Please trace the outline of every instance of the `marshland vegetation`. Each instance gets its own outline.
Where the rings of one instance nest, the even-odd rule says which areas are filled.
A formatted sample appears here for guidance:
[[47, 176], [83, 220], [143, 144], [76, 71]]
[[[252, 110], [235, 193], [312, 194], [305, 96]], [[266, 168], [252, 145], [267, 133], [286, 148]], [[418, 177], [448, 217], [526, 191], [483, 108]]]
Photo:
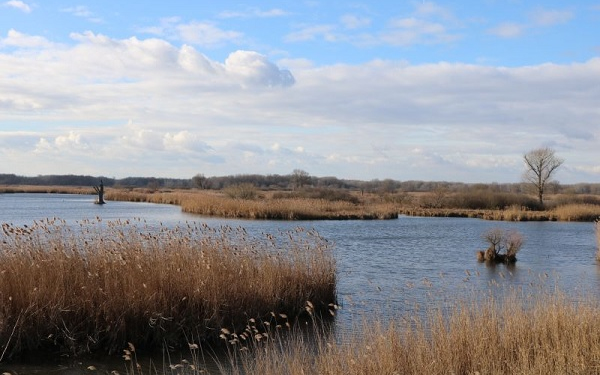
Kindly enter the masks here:
[[118, 352], [131, 342], [142, 348], [181, 347], [189, 343], [217, 341], [222, 327], [235, 332], [253, 319], [281, 324], [290, 323], [306, 312], [307, 302], [317, 314], [327, 313], [336, 304], [336, 268], [330, 245], [315, 232], [302, 229], [265, 235], [261, 238], [249, 236], [244, 229], [224, 226], [213, 228], [200, 224], [190, 224], [173, 228], [145, 228], [142, 221], [103, 221], [99, 219], [82, 221], [74, 228], [57, 219], [48, 220], [21, 227], [3, 223], [0, 238], [0, 360], [33, 351], [78, 354], [89, 352]]
[[[539, 269], [550, 271], [558, 262], [560, 269], [567, 269], [573, 258], [566, 255], [594, 257], [592, 252], [586, 253], [589, 246], [579, 251], [581, 245], [565, 246], [573, 241], [562, 243], [561, 238], [566, 237], [556, 233], [566, 228], [577, 228], [578, 238], [583, 236], [582, 230], [590, 235], [592, 227], [588, 224], [570, 223], [549, 223], [531, 224], [501, 223], [496, 224], [478, 220], [428, 219], [422, 218], [404, 218], [394, 222], [375, 222], [313, 223], [321, 230], [327, 228], [337, 231], [343, 226], [359, 236], [363, 233], [372, 233], [374, 228], [384, 228], [404, 233], [414, 229], [414, 225], [421, 227], [434, 225], [432, 230], [446, 238], [447, 243], [466, 243], [461, 241], [457, 242], [447, 237], [451, 232], [443, 228], [444, 223], [452, 223], [453, 227], [460, 230], [459, 238], [469, 232], [468, 237], [477, 239], [484, 229], [496, 225], [506, 228], [521, 228], [529, 239], [535, 238], [531, 235], [542, 227], [550, 231], [540, 235], [552, 238], [551, 243], [562, 251], [556, 252], [546, 246], [541, 250], [535, 250], [535, 243], [540, 243], [540, 236], [534, 241], [528, 241], [528, 247], [533, 243], [534, 249], [528, 248], [520, 260], [518, 268], [492, 267], [481, 266], [481, 275], [474, 276], [475, 272], [471, 269], [471, 275], [467, 274], [466, 285], [472, 284], [476, 290], [487, 290], [487, 282], [496, 280], [498, 287], [511, 286], [525, 290], [526, 294], [519, 294], [518, 298], [510, 300], [499, 299], [497, 295], [486, 300], [479, 295], [468, 296], [465, 300], [453, 293], [448, 294], [449, 290], [456, 292], [453, 280], [445, 279], [444, 284], [450, 283], [449, 289], [440, 291], [439, 294], [447, 297], [439, 300], [431, 300], [429, 296], [438, 293], [434, 290], [425, 291], [427, 300], [417, 299], [419, 306], [415, 311], [406, 312], [404, 305], [406, 302], [395, 305], [397, 315], [392, 311], [383, 316], [369, 312], [364, 314], [365, 324], [349, 331], [344, 329], [340, 331], [317, 331], [321, 338], [307, 340], [305, 335], [286, 334], [281, 340], [276, 331], [287, 331], [286, 321], [293, 325], [294, 320], [293, 315], [274, 310], [268, 312], [265, 317], [254, 317], [246, 316], [239, 326], [230, 325], [216, 326], [210, 332], [216, 340], [226, 345], [233, 356], [234, 363], [238, 365], [234, 370], [229, 369], [231, 359], [223, 359], [222, 370], [203, 367], [201, 351], [206, 349], [205, 342], [201, 341], [196, 331], [188, 337], [182, 337], [180, 344], [189, 354], [187, 362], [179, 362], [175, 357], [164, 365], [155, 363], [155, 367], [150, 366], [144, 356], [150, 344], [145, 341], [146, 337], [129, 339], [119, 348], [115, 345], [114, 351], [126, 349], [128, 353], [123, 352], [130, 360], [125, 362], [130, 374], [185, 373], [196, 374], [203, 370], [207, 373], [255, 373], [309, 373], [377, 373], [381, 370], [384, 374], [391, 368], [400, 373], [446, 373], [446, 369], [456, 369], [454, 373], [510, 373], [515, 371], [522, 373], [564, 373], [565, 366], [573, 366], [574, 372], [585, 373], [591, 372], [590, 367], [596, 365], [594, 354], [598, 350], [590, 336], [598, 332], [594, 326], [585, 326], [581, 336], [573, 338], [571, 325], [564, 325], [560, 322], [571, 323], [574, 319], [577, 328], [588, 324], [577, 319], [586, 311], [591, 311], [591, 320], [598, 319], [592, 314], [597, 314], [596, 296], [579, 298], [570, 294], [568, 299], [558, 298], [543, 291], [539, 293], [527, 286], [528, 282], [523, 280], [525, 269], [520, 266], [522, 261], [528, 264], [546, 250], [556, 254], [543, 262]], [[420, 243], [419, 252], [405, 252], [400, 248], [413, 246], [408, 238], [395, 235], [394, 240], [401, 242], [408, 242], [407, 246], [396, 244], [393, 253], [404, 254], [398, 259], [405, 259], [408, 263], [425, 261], [435, 269], [445, 270], [438, 261], [428, 256], [441, 247], [431, 247], [424, 238]], [[409, 271], [403, 262], [395, 263], [386, 258], [374, 264], [387, 273], [386, 264], [391, 263], [389, 268], [398, 272], [393, 276], [395, 281], [385, 282], [385, 275], [375, 273], [379, 278], [373, 282], [378, 284], [385, 290], [401, 290], [392, 288], [396, 285], [402, 285], [412, 277], [403, 274]], [[506, 332], [504, 322], [518, 324], [518, 320], [513, 320], [508, 314], [519, 314], [536, 323], [524, 326], [529, 330], [532, 325], [540, 330], [536, 336], [524, 339], [510, 335], [512, 331]], [[83, 223], [87, 230], [81, 230], [73, 228], [62, 231], [66, 236], [60, 235], [61, 239], [72, 238], [78, 243], [82, 243], [89, 238], [98, 238], [91, 235], [110, 229], [107, 221], [102, 221], [100, 225]], [[436, 331], [434, 323], [436, 318], [443, 320], [447, 326], [451, 326], [458, 318], [453, 314], [469, 310], [469, 324], [484, 328], [485, 334], [465, 328], [461, 331], [457, 325], [452, 331]], [[471, 257], [476, 246], [466, 245], [466, 251], [458, 247], [451, 257], [459, 258], [458, 271], [464, 275], [465, 268], [480, 267]], [[335, 281], [344, 291], [346, 306], [342, 306], [341, 314], [337, 311], [338, 321], [345, 321], [353, 307], [347, 298], [347, 291], [352, 290], [355, 301], [360, 299], [360, 291], [355, 293], [356, 289], [347, 289], [342, 278], [349, 277], [347, 268]], [[491, 334], [490, 346], [484, 343], [473, 349], [474, 355], [453, 351], [452, 348], [470, 349], [471, 343], [466, 344], [462, 341], [478, 337], [482, 343]], [[252, 233], [261, 233], [270, 225], [292, 228], [298, 224], [290, 223], [270, 223], [254, 221], [248, 224], [248, 228], [262, 228], [258, 231], [252, 229]], [[529, 359], [521, 352], [516, 353], [514, 347], [497, 345], [503, 337], [515, 338], [521, 347], [528, 347]], [[387, 255], [375, 241], [370, 247], [366, 242], [357, 245], [357, 252], [363, 249], [383, 257]], [[544, 314], [548, 311], [559, 311], [555, 324], [544, 325]], [[586, 347], [560, 357], [558, 365], [554, 356], [565, 351], [564, 347], [578, 348], [578, 343], [584, 343]], [[245, 340], [240, 338], [248, 328], [254, 334], [254, 330], [269, 326], [274, 327], [271, 332], [265, 331], [251, 337], [247, 334]], [[153, 233], [164, 233], [164, 231], [152, 229], [147, 231], [143, 230], [144, 224], [139, 221], [133, 221], [139, 227], [134, 230], [147, 236]], [[353, 282], [360, 279], [355, 276], [363, 268], [371, 266], [360, 261], [361, 265], [351, 269]], [[511, 350], [514, 356], [520, 356], [510, 367], [505, 363], [495, 363], [495, 358], [506, 361], [506, 358], [511, 358]], [[154, 277], [154, 272], [144, 272], [146, 288], [139, 288], [140, 294], [148, 290], [149, 280]], [[308, 298], [298, 304], [302, 311], [317, 305]], [[402, 294], [395, 297], [402, 301], [407, 301], [407, 295], [412, 293], [414, 286], [407, 289], [401, 288]], [[418, 357], [412, 357], [405, 360], [400, 354], [407, 351], [421, 355], [421, 360], [417, 362]], [[595, 273], [591, 272], [590, 277], [579, 279], [578, 280], [592, 287]], [[168, 316], [164, 315], [161, 327], [168, 328], [175, 326], [179, 329], [175, 324], [169, 322]], [[416, 343], [405, 340], [406, 335], [420, 336], [425, 339]], [[53, 343], [49, 344], [48, 337], [42, 339], [42, 349], [58, 344]], [[325, 316], [329, 315], [329, 310], [335, 311], [336, 305], [327, 305], [323, 311]], [[369, 300], [374, 304], [387, 305], [385, 301], [381, 301], [370, 296]], [[429, 355], [431, 351], [440, 359], [439, 366]], [[124, 221], [114, 223], [114, 226], [121, 227], [132, 224]], [[141, 205], [149, 207], [162, 207], [174, 212], [179, 210], [173, 207]], [[17, 336], [17, 330], [9, 339], [4, 338], [9, 345]], [[118, 296], [125, 295], [129, 289], [123, 285]], [[332, 236], [333, 231], [324, 231], [328, 238], [336, 238], [339, 242], [339, 237]], [[234, 232], [243, 234], [243, 229], [225, 227]], [[564, 337], [569, 340], [579, 340], [576, 342], [557, 343]], [[385, 229], [377, 239], [392, 234]], [[392, 339], [394, 351], [385, 351]], [[342, 256], [336, 263], [336, 267], [346, 262]], [[135, 235], [129, 236], [127, 230], [124, 237], [137, 241]], [[250, 238], [252, 244], [257, 239], [244, 233], [244, 238]], [[25, 227], [21, 225], [19, 231], [28, 231], [31, 226]], [[0, 364], [0, 372], [11, 369]], [[107, 245], [111, 243], [106, 236], [101, 236]], [[504, 352], [494, 355], [493, 347]], [[143, 366], [143, 370], [138, 370], [135, 360]], [[165, 336], [176, 337], [176, 334], [163, 332]], [[52, 316], [58, 316], [69, 312], [55, 312]], [[48, 227], [49, 231], [59, 237], [59, 233]], [[564, 335], [560, 330], [564, 328], [571, 330]], [[589, 245], [592, 237], [588, 235], [585, 243]], [[466, 261], [472, 260], [472, 265], [461, 265]], [[252, 343], [239, 345], [242, 341], [247, 342], [249, 337]], [[362, 226], [367, 228], [365, 232], [357, 232]], [[159, 265], [153, 264], [153, 267], [159, 268], [164, 266], [164, 262]], [[86, 197], [79, 200], [86, 207]], [[120, 204], [106, 206], [111, 209], [120, 206]], [[108, 304], [109, 297], [105, 296], [103, 303]], [[581, 263], [576, 263], [576, 269], [581, 270]], [[460, 372], [466, 368], [472, 368], [476, 370]], [[281, 249], [287, 249], [289, 246], [282, 243]], [[488, 321], [489, 325], [482, 324], [480, 319]], [[423, 330], [410, 331], [409, 328], [420, 328]], [[418, 279], [425, 274], [418, 274], [413, 276]], [[121, 299], [120, 303], [128, 303], [127, 299]], [[436, 275], [425, 275], [434, 280]], [[453, 261], [445, 258], [443, 264]], [[435, 334], [442, 334], [441, 338], [435, 338]], [[395, 342], [399, 342], [403, 345], [399, 348]], [[420, 252], [425, 253], [425, 257], [419, 256]], [[376, 367], [386, 362], [385, 367]], [[210, 352], [204, 354], [206, 358], [210, 356]], [[523, 357], [529, 364], [523, 364]], [[348, 235], [348, 232], [343, 232], [341, 236]], [[220, 226], [212, 231], [220, 231]], [[480, 354], [484, 350], [488, 356]], [[120, 371], [123, 367], [113, 367]], [[1, 340], [0, 345], [4, 345], [5, 341]], [[30, 288], [34, 284], [27, 282]], [[182, 233], [189, 230], [182, 228]], [[275, 238], [280, 238], [277, 231]], [[354, 257], [350, 262], [357, 262]], [[223, 335], [227, 342], [222, 338], [217, 337]], [[222, 222], [217, 220], [209, 220], [213, 222]], [[566, 285], [570, 293], [571, 287]], [[415, 293], [423, 294], [415, 289]], [[539, 303], [540, 309], [535, 310]], [[62, 227], [59, 221], [57, 227]], [[132, 342], [131, 348], [127, 342]], [[8, 349], [5, 358], [9, 356]], [[136, 353], [141, 355], [136, 359]], [[261, 239], [268, 238], [261, 235]], [[96, 319], [93, 314], [91, 320]], [[265, 337], [262, 333], [269, 333]], [[269, 249], [269, 246], [260, 248]], [[393, 331], [387, 328], [394, 327]], [[236, 234], [230, 238], [236, 238]], [[236, 343], [230, 343], [236, 339]], [[257, 344], [254, 340], [260, 340]], [[510, 275], [514, 272], [515, 276]]]
[[330, 374], [524, 374], [596, 374], [600, 365], [600, 306], [597, 301], [573, 302], [560, 293], [524, 295], [516, 291], [503, 299], [487, 296], [457, 302], [446, 309], [436, 306], [422, 314], [418, 312], [388, 320], [373, 318], [364, 321], [351, 336], [337, 339], [324, 335], [316, 343], [303, 341], [301, 337], [285, 341], [270, 341], [251, 354], [241, 357], [239, 370], [220, 372], [230, 374]]
[[[399, 215], [482, 218], [488, 220], [519, 221], [593, 221], [600, 216], [600, 184], [584, 184], [566, 185], [550, 182], [545, 186], [544, 202], [540, 203], [536, 192], [527, 183], [485, 184], [471, 184], [448, 182], [405, 181], [383, 180], [363, 181], [343, 180], [332, 177], [313, 177], [302, 171], [295, 171], [289, 175], [242, 175], [218, 177], [206, 177], [199, 175], [186, 179], [130, 178], [118, 180], [102, 177], [106, 188], [105, 196], [107, 200], [160, 203], [181, 205], [183, 211], [196, 214], [232, 218], [289, 220], [344, 219], [393, 219]], [[92, 186], [97, 185], [100, 179], [87, 176], [42, 176], [28, 178], [11, 175], [0, 175], [0, 192], [33, 192], [93, 194]], [[90, 183], [86, 187], [77, 183]]]

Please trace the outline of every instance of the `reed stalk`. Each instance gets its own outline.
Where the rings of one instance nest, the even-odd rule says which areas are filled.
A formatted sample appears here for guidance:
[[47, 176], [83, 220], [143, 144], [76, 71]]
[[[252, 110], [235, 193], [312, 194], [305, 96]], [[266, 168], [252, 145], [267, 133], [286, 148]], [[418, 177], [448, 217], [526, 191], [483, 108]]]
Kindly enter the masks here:
[[235, 329], [246, 324], [249, 317], [260, 319], [275, 313], [284, 313], [292, 319], [304, 313], [306, 301], [312, 301], [316, 308], [325, 311], [336, 298], [335, 263], [330, 245], [315, 232], [302, 229], [261, 237], [250, 237], [244, 229], [225, 226], [214, 228], [192, 223], [174, 228], [158, 227], [150, 228], [141, 221], [118, 221], [86, 220], [73, 227], [53, 218], [22, 228], [3, 223], [0, 242], [0, 351], [8, 357], [13, 357], [24, 351], [57, 351], [75, 354], [83, 352], [119, 352], [129, 341], [142, 348], [185, 347], [193, 337], [199, 340], [218, 341], [218, 330], [224, 327]]

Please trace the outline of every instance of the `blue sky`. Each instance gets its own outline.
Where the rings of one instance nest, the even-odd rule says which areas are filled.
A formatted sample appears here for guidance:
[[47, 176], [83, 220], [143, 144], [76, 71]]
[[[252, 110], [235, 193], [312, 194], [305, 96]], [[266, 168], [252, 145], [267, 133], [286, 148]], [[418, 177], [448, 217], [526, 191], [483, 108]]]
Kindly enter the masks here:
[[524, 152], [540, 147], [552, 147], [566, 161], [556, 177], [562, 183], [600, 182], [600, 1], [546, 1], [492, 0], [449, 2], [441, 1], [314, 1], [208, 2], [38, 1], [0, 0], [0, 173], [36, 174], [89, 174], [115, 177], [142, 176], [188, 178], [200, 172], [208, 176], [251, 173], [284, 175], [301, 168], [313, 175], [360, 179], [435, 180], [474, 182], [515, 182], [521, 179]]

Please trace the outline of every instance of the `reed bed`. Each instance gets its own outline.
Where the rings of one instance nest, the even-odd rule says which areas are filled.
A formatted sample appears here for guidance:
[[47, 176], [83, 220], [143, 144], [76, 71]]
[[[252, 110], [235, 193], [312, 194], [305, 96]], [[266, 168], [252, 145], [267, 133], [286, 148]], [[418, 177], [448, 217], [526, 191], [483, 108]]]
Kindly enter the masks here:
[[116, 190], [110, 189], [105, 195], [106, 200], [114, 200], [159, 203], [179, 204], [184, 212], [203, 215], [233, 218], [283, 220], [317, 220], [328, 219], [332, 220], [369, 219], [396, 219], [398, 215], [396, 208], [393, 204], [381, 203], [377, 204], [369, 203], [355, 203], [347, 201], [306, 198], [275, 198], [262, 196], [256, 199], [243, 199], [233, 198], [220, 193], [199, 191], [191, 192], [143, 193], [145, 192]]
[[510, 206], [503, 209], [492, 210], [474, 209], [427, 208], [415, 207], [403, 207], [399, 208], [399, 213], [411, 216], [438, 217], [459, 217], [478, 218], [487, 220], [506, 221], [569, 221], [590, 222], [596, 220], [600, 215], [600, 205], [588, 204], [568, 204], [548, 210], [538, 211], [533, 211], [524, 207], [516, 206]]
[[597, 244], [597, 250], [596, 257], [599, 262], [600, 260], [600, 218], [595, 221], [595, 229]]
[[250, 237], [243, 228], [219, 227], [191, 224], [175, 228], [147, 227], [141, 220], [104, 222], [99, 219], [79, 222], [79, 226], [69, 226], [57, 219], [36, 222], [28, 227], [18, 227], [3, 223], [0, 244], [0, 360], [33, 351], [55, 351], [71, 353], [121, 351], [129, 341], [142, 348], [186, 347], [191, 342], [217, 341], [221, 328], [228, 327], [232, 331], [245, 326], [250, 318], [262, 319], [277, 314], [285, 314], [291, 322], [306, 312], [307, 300], [319, 311], [327, 312], [336, 297], [336, 268], [330, 245], [315, 232], [302, 229], [259, 237]]
[[554, 209], [553, 212], [556, 216], [557, 220], [564, 221], [587, 221], [591, 222], [599, 218], [600, 218], [600, 205], [592, 204], [568, 204], [566, 205], [560, 206]]
[[44, 193], [67, 194], [92, 194], [93, 190], [88, 187], [66, 186], [47, 186], [25, 185], [0, 185], [0, 193]]
[[[295, 374], [309, 375], [432, 374], [598, 374], [600, 369], [600, 305], [596, 299], [582, 298], [575, 302], [559, 292], [525, 295], [521, 292], [515, 292], [499, 300], [490, 295], [455, 302], [452, 306], [433, 306], [427, 312], [417, 311], [409, 315], [386, 320], [372, 318], [361, 322], [353, 333], [340, 335], [317, 327], [310, 338], [296, 330], [291, 337], [284, 335], [269, 335], [251, 345], [231, 346], [228, 359], [212, 370], [203, 365], [196, 347], [191, 348], [193, 361], [170, 365], [164, 374], [225, 374], [229, 375], [256, 374], [266, 375]], [[131, 363], [127, 374], [143, 374]], [[157, 370], [149, 370], [147, 374], [159, 374]]]

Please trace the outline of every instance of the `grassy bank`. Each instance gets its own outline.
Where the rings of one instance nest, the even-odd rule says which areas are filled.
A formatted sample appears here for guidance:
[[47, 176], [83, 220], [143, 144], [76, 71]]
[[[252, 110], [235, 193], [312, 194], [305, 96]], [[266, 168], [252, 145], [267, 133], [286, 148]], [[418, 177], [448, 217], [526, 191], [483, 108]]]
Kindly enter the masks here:
[[0, 359], [31, 351], [55, 351], [71, 353], [121, 351], [130, 341], [143, 348], [181, 347], [198, 340], [218, 340], [221, 328], [238, 329], [245, 326], [249, 319], [270, 319], [275, 315], [283, 314], [291, 321], [304, 312], [308, 300], [317, 311], [327, 312], [336, 298], [335, 263], [329, 245], [314, 232], [300, 229], [262, 238], [250, 238], [243, 228], [190, 226], [173, 229], [144, 227], [143, 223], [119, 222], [82, 222], [78, 228], [69, 228], [59, 221], [48, 220], [29, 227], [18, 227], [3, 223], [0, 244]]
[[[288, 220], [308, 220], [393, 219], [401, 215], [439, 217], [466, 217], [505, 221], [593, 221], [600, 217], [600, 197], [593, 195], [549, 195], [547, 204], [542, 208], [535, 199], [525, 194], [484, 192], [466, 193], [443, 193], [438, 192], [418, 193], [364, 193], [339, 189], [311, 188], [298, 191], [262, 191], [250, 186], [242, 185], [220, 190], [165, 190], [106, 188], [105, 199], [117, 201], [146, 202], [179, 205], [184, 212], [202, 215], [230, 218]], [[5, 186], [0, 188], [0, 192], [62, 193], [91, 194], [92, 188], [78, 187]]]
[[244, 199], [233, 197], [221, 192], [209, 191], [183, 191], [146, 193], [148, 192], [109, 189], [105, 195], [107, 200], [129, 201], [176, 204], [180, 206], [184, 212], [210, 216], [234, 218], [283, 220], [319, 220], [323, 219], [338, 220], [361, 219], [392, 219], [398, 216], [396, 208], [394, 204], [382, 202], [361, 201], [355, 198], [351, 199], [346, 196], [341, 200], [334, 197], [324, 198], [300, 197], [292, 195], [286, 196], [275, 196], [269, 193], [264, 193], [252, 199]]

